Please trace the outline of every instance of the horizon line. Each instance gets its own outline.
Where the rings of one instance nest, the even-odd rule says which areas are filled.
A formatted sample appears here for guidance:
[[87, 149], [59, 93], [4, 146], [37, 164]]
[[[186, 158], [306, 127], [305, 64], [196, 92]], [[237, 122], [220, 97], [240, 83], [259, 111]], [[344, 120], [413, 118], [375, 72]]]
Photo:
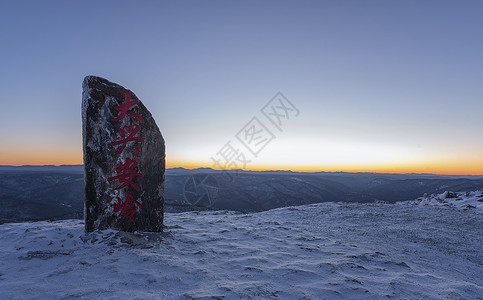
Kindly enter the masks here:
[[[399, 172], [357, 171], [345, 171], [341, 170], [329, 171], [320, 170], [314, 171], [301, 170], [283, 169], [231, 169], [227, 170], [221, 169], [216, 169], [209, 167], [202, 167], [204, 166], [190, 168], [178, 166], [176, 167], [172, 167], [166, 168], [166, 170], [179, 169], [190, 170], [209, 169], [214, 171], [239, 172], [237, 171], [254, 172], [282, 172], [305, 173], [337, 173], [360, 174], [383, 174], [388, 175], [392, 174], [397, 175], [428, 175], [451, 176], [483, 176], [483, 173], [479, 174], [471, 174], [467, 173], [463, 174], [437, 173], [407, 172]], [[8, 165], [0, 164], [0, 168], [3, 167], [12, 167], [16, 168], [27, 167], [80, 167], [85, 165], [83, 164], [61, 164], [57, 165], [53, 164], [37, 164], [15, 165]]]

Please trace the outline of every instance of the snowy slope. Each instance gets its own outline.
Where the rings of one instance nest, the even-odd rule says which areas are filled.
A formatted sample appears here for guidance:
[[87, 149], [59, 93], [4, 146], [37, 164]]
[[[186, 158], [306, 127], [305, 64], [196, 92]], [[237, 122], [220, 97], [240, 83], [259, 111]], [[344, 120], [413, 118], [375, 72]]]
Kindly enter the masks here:
[[467, 210], [444, 207], [380, 204], [347, 204], [323, 203], [311, 205], [285, 208], [255, 214], [238, 214], [227, 211], [173, 214], [166, 214], [167, 231], [163, 234], [147, 233], [128, 234], [109, 230], [88, 234], [84, 234], [82, 221], [77, 220], [8, 224], [0, 225], [0, 294], [2, 299], [60, 299], [67, 298], [96, 299], [233, 299], [244, 298], [267, 299], [275, 298], [294, 299], [483, 299], [483, 216], [478, 210]]
[[444, 206], [460, 208], [465, 209], [475, 209], [482, 213], [483, 213], [483, 191], [459, 192], [452, 192], [446, 191], [446, 192], [439, 194], [426, 195], [415, 200], [411, 201], [406, 201], [399, 204], [419, 205], [440, 206]]

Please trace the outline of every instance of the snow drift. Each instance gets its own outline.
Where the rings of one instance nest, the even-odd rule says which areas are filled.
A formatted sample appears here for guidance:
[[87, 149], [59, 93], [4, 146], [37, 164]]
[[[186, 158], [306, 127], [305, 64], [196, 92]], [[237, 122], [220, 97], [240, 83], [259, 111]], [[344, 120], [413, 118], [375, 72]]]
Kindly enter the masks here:
[[107, 230], [85, 234], [82, 220], [70, 220], [50, 222], [14, 223], [0, 225], [0, 293], [3, 299], [53, 299], [71, 298], [92, 299], [208, 299], [235, 298], [388, 299], [455, 298], [477, 299], [483, 295], [483, 266], [482, 248], [483, 217], [480, 210], [445, 207], [381, 204], [361, 204], [324, 203], [311, 205], [278, 209], [260, 213], [242, 214], [225, 211], [209, 212], [192, 212], [166, 215], [166, 233], [126, 233]]

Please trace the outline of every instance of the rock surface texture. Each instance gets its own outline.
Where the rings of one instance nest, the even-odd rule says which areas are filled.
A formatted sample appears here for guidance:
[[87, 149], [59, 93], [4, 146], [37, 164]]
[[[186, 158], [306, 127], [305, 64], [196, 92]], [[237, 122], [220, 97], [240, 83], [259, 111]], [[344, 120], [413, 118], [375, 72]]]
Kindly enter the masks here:
[[133, 92], [119, 85], [102, 78], [88, 75], [83, 82], [82, 106], [83, 146], [85, 173], [85, 231], [90, 232], [110, 228], [129, 232], [140, 231], [161, 232], [163, 228], [164, 198], [165, 148], [164, 140], [151, 114]]

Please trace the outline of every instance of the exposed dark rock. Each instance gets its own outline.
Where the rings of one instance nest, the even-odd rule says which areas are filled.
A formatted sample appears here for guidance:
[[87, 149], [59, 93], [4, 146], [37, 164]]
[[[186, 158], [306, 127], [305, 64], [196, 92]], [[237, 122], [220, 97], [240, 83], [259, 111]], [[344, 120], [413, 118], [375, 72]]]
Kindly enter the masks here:
[[85, 230], [89, 232], [99, 229], [111, 228], [124, 231], [147, 231], [158, 232], [163, 230], [163, 221], [165, 157], [165, 145], [164, 140], [151, 114], [133, 92], [121, 86], [99, 77], [87, 76], [83, 83], [82, 111], [83, 131], [83, 143], [85, 174]]
[[454, 192], [452, 192], [448, 191], [445, 196], [445, 198], [449, 199], [453, 198], [457, 198], [459, 196]]

